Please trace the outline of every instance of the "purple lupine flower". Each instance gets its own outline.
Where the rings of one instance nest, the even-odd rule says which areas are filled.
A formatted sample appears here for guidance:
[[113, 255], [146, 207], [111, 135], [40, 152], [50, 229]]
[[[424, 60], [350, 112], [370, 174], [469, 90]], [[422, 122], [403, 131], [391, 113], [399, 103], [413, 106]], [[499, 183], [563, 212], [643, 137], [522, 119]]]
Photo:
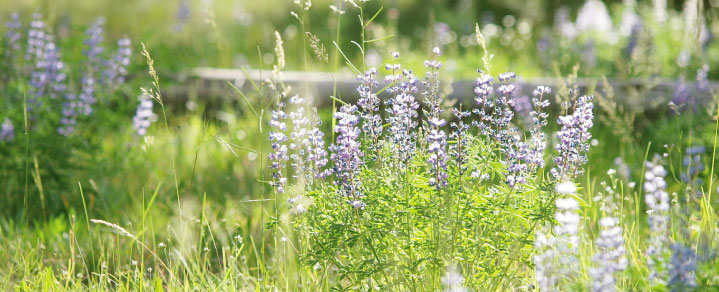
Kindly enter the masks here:
[[513, 72], [506, 72], [504, 73], [500, 73], [498, 77], [499, 81], [502, 82], [508, 81], [516, 78], [516, 74]]
[[305, 99], [295, 95], [289, 99], [289, 104], [296, 107], [296, 110], [289, 113], [290, 120], [292, 121], [293, 128], [290, 135], [291, 141], [289, 145], [289, 149], [296, 152], [290, 155], [293, 161], [293, 166], [298, 173], [304, 173], [306, 181], [311, 182], [315, 179], [324, 178], [330, 174], [329, 170], [323, 168], [327, 162], [327, 153], [324, 147], [323, 133], [317, 128], [321, 125], [321, 121], [318, 117], [316, 108], [312, 108], [312, 112], [308, 115], [302, 105], [305, 105]]
[[[513, 136], [513, 139], [506, 149], [508, 168], [507, 184], [513, 188], [516, 184], [525, 184], [527, 174], [536, 170], [544, 167], [544, 151], [546, 148], [546, 139], [542, 129], [547, 123], [546, 119], [548, 115], [544, 110], [549, 104], [549, 100], [544, 99], [544, 95], [551, 93], [551, 88], [543, 86], [538, 86], [532, 93], [533, 97], [532, 102], [535, 106], [527, 116], [531, 116], [530, 141], [520, 141], [518, 136]], [[505, 75], [504, 80], [508, 77]]]
[[92, 113], [92, 107], [97, 101], [96, 97], [97, 75], [101, 72], [100, 67], [103, 62], [101, 56], [104, 50], [102, 46], [104, 18], [98, 18], [91, 27], [86, 30], [86, 36], [84, 43], [87, 47], [82, 53], [87, 57], [86, 61], [88, 69], [82, 78], [81, 85], [81, 90], [78, 101], [80, 102], [79, 111], [85, 115], [88, 115]]
[[703, 64], [697, 71], [695, 79], [696, 83], [695, 87], [697, 91], [701, 92], [705, 92], [709, 90], [708, 74], [710, 69], [709, 65], [707, 64]]
[[[443, 99], [439, 91], [440, 87], [439, 73], [438, 70], [442, 67], [442, 63], [435, 59], [424, 61], [424, 66], [429, 69], [426, 74], [425, 80], [422, 82], [426, 89], [422, 93], [425, 104], [429, 107], [428, 119], [439, 119], [440, 115], [442, 111], [441, 107]], [[441, 50], [436, 46], [433, 52], [437, 57], [441, 56]]]
[[532, 104], [531, 100], [528, 95], [521, 95], [515, 99], [515, 102], [513, 108], [522, 119], [522, 120], [526, 122], [523, 124], [528, 124], [525, 119], [530, 116], [529, 115], [532, 109]]
[[95, 79], [91, 76], [86, 76], [82, 78], [81, 91], [78, 97], [78, 112], [86, 116], [92, 114], [92, 105], [97, 101], [95, 97]]
[[127, 68], [130, 62], [131, 50], [131, 42], [129, 38], [123, 38], [118, 41], [118, 48], [116, 54], [107, 63], [103, 75], [103, 83], [109, 85], [113, 88], [124, 82], [125, 77], [128, 73]]
[[[663, 255], [666, 251], [666, 243], [668, 239], [667, 235], [669, 226], [669, 194], [665, 191], [666, 183], [664, 179], [667, 173], [663, 166], [648, 161], [644, 164], [646, 169], [644, 187], [650, 231], [650, 238], [649, 245], [647, 249], [648, 260], [647, 265], [650, 272], [650, 280], [654, 280], [663, 279], [662, 271], [665, 264], [663, 260]], [[663, 267], [656, 267], [660, 265]]]
[[544, 86], [538, 86], [532, 93], [532, 103], [534, 108], [529, 114], [532, 119], [533, 126], [530, 130], [531, 139], [529, 147], [529, 152], [527, 156], [530, 172], [545, 167], [544, 153], [547, 142], [544, 132], [542, 131], [543, 127], [547, 125], [547, 119], [548, 115], [545, 110], [550, 104], [549, 100], [545, 98], [545, 94], [551, 94], [551, 88]]
[[65, 93], [65, 102], [63, 103], [62, 112], [61, 125], [58, 129], [58, 133], [65, 136], [69, 136], [70, 134], [74, 133], [76, 122], [77, 117], [82, 104], [74, 93]]
[[588, 152], [590, 146], [587, 142], [591, 139], [592, 135], [589, 131], [593, 125], [593, 96], [583, 96], [575, 99], [574, 112], [565, 116], [560, 116], [557, 123], [562, 127], [556, 135], [559, 141], [556, 147], [560, 155], [553, 159], [557, 166], [551, 170], [551, 174], [558, 180], [570, 180], [583, 173], [583, 166], [587, 161], [586, 153]]
[[46, 70], [47, 66], [46, 54], [46, 41], [49, 39], [45, 30], [46, 25], [42, 20], [42, 15], [35, 13], [33, 17], [30, 30], [28, 31], [27, 50], [25, 58], [32, 67], [30, 69], [30, 87], [28, 91], [28, 110], [38, 107], [40, 103], [40, 98], [45, 95], [48, 82], [48, 78]]
[[697, 196], [701, 195], [700, 188], [704, 181], [699, 177], [701, 172], [705, 171], [705, 167], [702, 161], [702, 156], [706, 151], [705, 147], [700, 145], [701, 146], [693, 146], [686, 149], [682, 162], [682, 166], [686, 169], [680, 175], [681, 180], [689, 186], [687, 193], [696, 195]]
[[49, 97], [53, 99], [62, 96], [66, 93], [66, 76], [64, 71], [65, 65], [60, 59], [60, 54], [59, 49], [54, 42], [52, 37], [48, 36], [46, 43], [44, 59], [45, 57], [45, 77], [47, 80], [47, 92]]
[[363, 122], [362, 127], [363, 132], [367, 134], [371, 141], [370, 149], [377, 149], [378, 140], [382, 133], [383, 129], [382, 124], [382, 120], [379, 114], [380, 106], [380, 100], [375, 92], [379, 88], [379, 83], [377, 80], [378, 72], [376, 68], [371, 68], [362, 75], [358, 76], [360, 83], [357, 90], [360, 96], [357, 103], [360, 109]]
[[642, 25], [641, 21], [631, 26], [630, 34], [629, 35], [626, 46], [624, 50], [626, 54], [629, 58], [631, 58], [633, 53], [639, 42], [639, 38], [642, 30]]
[[18, 13], [11, 13], [11, 20], [6, 23], [7, 30], [5, 34], [6, 42], [6, 55], [8, 58], [15, 52], [20, 50], [21, 48], [20, 42], [21, 34], [20, 30], [21, 26]]
[[270, 127], [274, 128], [274, 131], [269, 133], [269, 139], [271, 143], [272, 152], [268, 154], [268, 158], [271, 162], [272, 174], [273, 180], [272, 184], [276, 189], [278, 193], [284, 193], [284, 187], [287, 181], [287, 180], [283, 175], [282, 171], [287, 160], [289, 159], [288, 154], [288, 148], [286, 144], [288, 138], [286, 134], [287, 128], [285, 121], [288, 117], [288, 114], [283, 111], [286, 105], [278, 96], [275, 109], [272, 111], [271, 120], [268, 122]]
[[631, 170], [628, 164], [620, 157], [616, 157], [614, 161], [614, 163], [617, 169], [617, 173], [619, 174], [619, 177], [626, 181], [628, 181], [631, 177]]
[[614, 273], [625, 270], [627, 265], [622, 227], [618, 225], [619, 221], [616, 217], [608, 216], [601, 219], [599, 223], [601, 228], [599, 236], [596, 240], [596, 245], [599, 251], [593, 258], [596, 267], [591, 269], [590, 274], [592, 277], [592, 291], [604, 292], [607, 291], [616, 291]]
[[691, 102], [691, 93], [689, 88], [683, 78], [680, 78], [677, 83], [672, 96], [672, 100], [670, 101], [669, 106], [672, 111], [677, 114], [681, 111], [685, 109], [687, 105]]
[[185, 26], [189, 21], [191, 15], [190, 2], [189, 0], [181, 0], [177, 11], [175, 17], [176, 22], [172, 29], [175, 31], [179, 31], [183, 30]]
[[14, 137], [14, 127], [11, 120], [10, 119], [6, 117], [0, 127], [0, 141], [2, 141], [8, 143], [13, 141]]
[[95, 72], [100, 72], [100, 66], [103, 62], [101, 56], [104, 51], [102, 44], [103, 40], [104, 29], [105, 19], [100, 16], [86, 31], [86, 37], [83, 43], [88, 47], [82, 53], [87, 57], [87, 61], [94, 73]]
[[709, 92], [708, 73], [710, 68], [706, 63], [697, 70], [695, 78], [696, 83], [693, 88], [690, 88], [682, 76], [680, 77], [677, 86], [674, 91], [671, 102], [669, 104], [670, 109], [675, 113], [691, 108], [693, 112], [698, 111], [701, 104], [706, 103], [708, 98], [711, 98], [711, 93]]
[[449, 139], [456, 141], [449, 146], [449, 153], [454, 159], [458, 169], [459, 177], [460, 181], [467, 169], [465, 165], [467, 161], [466, 152], [466, 148], [468, 143], [467, 134], [469, 128], [469, 124], [464, 123], [463, 119], [471, 115], [470, 111], [463, 111], [460, 104], [460, 109], [454, 108], [453, 110], [453, 114], [456, 118], [458, 122], [452, 122], [449, 127], [453, 130], [450, 132]]
[[417, 80], [412, 73], [412, 70], [405, 69], [398, 73], [402, 65], [395, 63], [399, 57], [397, 52], [392, 52], [392, 56], [394, 57], [393, 64], [389, 64], [385, 67], [393, 73], [385, 78], [386, 82], [393, 84], [387, 91], [394, 96], [387, 101], [387, 105], [386, 110], [389, 115], [388, 119], [391, 145], [394, 155], [399, 161], [400, 165], [404, 166], [409, 159], [414, 155], [416, 148], [416, 134], [412, 130], [417, 127], [417, 112], [419, 105], [414, 96], [417, 92]]
[[[36, 34], [42, 34], [44, 38], [42, 41], [42, 47], [33, 51], [35, 55], [30, 58], [33, 64], [30, 74], [30, 87], [28, 92], [29, 98], [28, 97], [29, 109], [40, 106], [43, 98], [48, 97], [53, 99], [64, 94], [66, 88], [65, 83], [64, 63], [60, 59], [59, 49], [55, 44], [52, 36], [43, 32], [37, 31]], [[39, 23], [37, 26], [40, 27]]]
[[43, 54], [44, 47], [44, 43], [46, 39], [45, 24], [43, 20], [41, 14], [35, 13], [32, 17], [30, 28], [28, 32], [27, 46], [25, 58], [28, 61], [34, 61], [41, 58]]
[[339, 178], [340, 192], [351, 206], [356, 209], [363, 209], [365, 205], [362, 201], [361, 182], [358, 178], [363, 161], [364, 154], [360, 148], [360, 144], [359, 139], [360, 131], [357, 125], [359, 122], [359, 117], [355, 115], [357, 108], [355, 105], [345, 105], [333, 115], [338, 120], [334, 130], [337, 134], [335, 145], [331, 147], [333, 151], [330, 158], [334, 163], [334, 173]]
[[514, 105], [514, 98], [517, 92], [517, 86], [509, 82], [517, 76], [512, 72], [508, 72], [500, 74], [500, 81], [506, 83], [500, 84], [497, 90], [498, 95], [494, 94], [493, 81], [492, 77], [478, 70], [481, 75], [477, 80], [475, 90], [475, 100], [480, 108], [473, 110], [475, 114], [479, 115], [479, 121], [475, 122], [479, 129], [481, 134], [490, 138], [500, 145], [504, 152], [508, 150], [513, 142], [509, 134], [510, 132], [509, 126], [514, 115], [512, 108]]
[[139, 103], [137, 107], [135, 116], [133, 118], [133, 127], [138, 136], [144, 136], [152, 123], [156, 120], [156, 116], [153, 111], [153, 97], [149, 94], [144, 92], [138, 96]]
[[[308, 135], [309, 144], [307, 146], [307, 160], [313, 164], [312, 171], [315, 179], [321, 179], [330, 175], [332, 172], [328, 169], [323, 169], [326, 165], [328, 161], [328, 154], [325, 148], [324, 133], [318, 128], [321, 124], [321, 120], [317, 119], [316, 118], [315, 127], [311, 129]], [[316, 109], [313, 109], [315, 113], [314, 116], [317, 117]]]
[[676, 243], [671, 246], [672, 252], [669, 268], [669, 280], [668, 284], [672, 291], [685, 291], [692, 290], [697, 286], [695, 273], [696, 267], [696, 255], [693, 249], [679, 243]]
[[292, 124], [292, 131], [290, 131], [290, 140], [289, 149], [295, 152], [289, 155], [292, 160], [292, 166], [296, 171], [296, 173], [303, 173], [308, 174], [304, 159], [305, 154], [303, 145], [309, 140], [305, 139], [309, 131], [307, 127], [309, 123], [309, 119], [306, 114], [303, 106], [305, 102], [305, 98], [300, 98], [297, 94], [289, 98], [290, 107], [294, 107], [294, 110], [289, 111], [289, 117]]
[[447, 124], [445, 120], [434, 117], [429, 119], [428, 123], [431, 127], [427, 136], [428, 150], [429, 155], [427, 162], [431, 167], [431, 174], [434, 176], [429, 179], [429, 185], [437, 188], [438, 190], [448, 185], [447, 178], [448, 178], [447, 169], [447, 163], [448, 157], [447, 152], [447, 140], [445, 132], [440, 128]]
[[529, 160], [527, 156], [530, 151], [528, 143], [519, 140], [519, 136], [512, 136], [511, 144], [507, 145], [510, 147], [504, 148], [508, 165], [507, 168], [508, 174], [505, 181], [509, 187], [514, 187], [518, 184], [524, 184], [526, 181], [526, 175], [529, 170], [528, 166], [525, 161]]
[[478, 127], [481, 135], [487, 136], [491, 136], [493, 129], [491, 124], [493, 123], [492, 111], [494, 104], [492, 97], [494, 90], [493, 83], [493, 78], [489, 75], [484, 73], [478, 69], [480, 76], [476, 81], [476, 86], [474, 89], [475, 97], [475, 101], [479, 107], [472, 112], [479, 116], [479, 120], [473, 121], [473, 124]]

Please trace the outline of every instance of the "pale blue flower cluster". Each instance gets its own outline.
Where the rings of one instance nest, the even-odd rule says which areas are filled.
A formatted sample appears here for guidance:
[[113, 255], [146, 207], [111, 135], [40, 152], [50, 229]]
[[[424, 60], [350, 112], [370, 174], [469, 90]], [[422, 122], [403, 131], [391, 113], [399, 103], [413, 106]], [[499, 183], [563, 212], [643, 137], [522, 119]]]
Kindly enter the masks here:
[[[428, 119], [438, 119], [442, 111], [441, 107], [443, 99], [439, 91], [440, 91], [439, 69], [442, 67], [442, 63], [435, 59], [430, 60], [425, 60], [424, 65], [428, 70], [425, 79], [422, 83], [425, 87], [422, 93], [425, 103], [430, 111], [427, 113]], [[434, 48], [434, 53], [437, 57], [441, 56], [440, 48]]]
[[453, 109], [453, 114], [457, 120], [450, 124], [451, 131], [448, 139], [455, 141], [449, 147], [449, 153], [453, 159], [454, 159], [458, 169], [460, 180], [468, 169], [465, 165], [467, 161], [467, 157], [466, 153], [468, 145], [467, 135], [470, 127], [470, 125], [464, 122], [464, 119], [471, 116], [471, 112], [466, 110], [462, 110], [460, 105], [460, 109], [456, 108]]
[[10, 58], [13, 54], [21, 49], [20, 38], [21, 40], [21, 31], [20, 33], [21, 26], [18, 13], [12, 13], [10, 17], [11, 19], [6, 24], [7, 30], [5, 34], [6, 42], [6, 52], [5, 50], [6, 57]]
[[8, 143], [12, 142], [14, 138], [14, 127], [11, 120], [10, 119], [6, 117], [3, 122], [0, 126], [0, 141], [2, 141]]
[[364, 153], [360, 148], [360, 144], [359, 140], [360, 130], [357, 126], [359, 122], [359, 118], [356, 114], [358, 108], [354, 105], [345, 105], [333, 116], [338, 120], [334, 130], [337, 134], [335, 145], [332, 148], [333, 152], [330, 157], [334, 164], [334, 172], [336, 176], [340, 181], [340, 190], [346, 199], [348, 203], [356, 209], [363, 209], [365, 205], [362, 201], [363, 194], [361, 190], [361, 181], [359, 178], [360, 168], [364, 163], [363, 159]]
[[405, 69], [400, 72], [402, 66], [396, 62], [399, 57], [399, 53], [393, 52], [392, 54], [394, 59], [393, 64], [389, 64], [385, 67], [392, 71], [392, 74], [386, 77], [385, 81], [393, 85], [387, 90], [393, 97], [387, 101], [387, 105], [386, 110], [389, 115], [388, 119], [389, 125], [389, 137], [394, 155], [401, 167], [404, 166], [409, 159], [414, 156], [416, 149], [416, 134], [413, 130], [418, 126], [416, 119], [418, 116], [419, 103], [415, 100], [414, 94], [418, 91], [417, 87], [418, 79], [412, 74], [412, 70]]
[[700, 145], [701, 146], [693, 146], [686, 149], [685, 154], [682, 160], [682, 165], [684, 169], [680, 175], [681, 180], [690, 187], [687, 192], [696, 196], [702, 195], [700, 189], [703, 181], [700, 175], [706, 169], [702, 161], [702, 156], [706, 151], [705, 147]]
[[615, 285], [616, 281], [614, 275], [618, 272], [623, 271], [628, 265], [625, 255], [625, 248], [622, 228], [619, 224], [619, 220], [616, 217], [608, 216], [601, 219], [599, 223], [601, 229], [599, 236], [596, 240], [596, 245], [599, 251], [593, 258], [595, 266], [590, 272], [592, 279], [592, 291], [605, 292], [616, 291]]
[[103, 73], [103, 83], [113, 88], [124, 82], [125, 77], [128, 73], [127, 68], [130, 62], [130, 57], [132, 52], [131, 47], [131, 42], [129, 38], [123, 38], [117, 41], [118, 48], [117, 51], [112, 58], [107, 61]]
[[479, 120], [477, 123], [481, 134], [490, 137], [499, 143], [502, 149], [508, 149], [512, 139], [509, 134], [510, 131], [509, 126], [514, 116], [512, 108], [514, 104], [514, 98], [517, 92], [517, 86], [509, 82], [517, 76], [512, 72], [501, 73], [498, 80], [503, 83], [498, 86], [495, 95], [492, 77], [478, 70], [481, 74], [477, 81], [474, 91], [476, 96], [475, 99], [480, 108], [474, 110], [475, 114], [479, 115]]
[[328, 161], [323, 139], [324, 135], [319, 128], [321, 122], [317, 116], [316, 108], [312, 108], [311, 113], [307, 113], [304, 106], [307, 100], [296, 95], [290, 98], [289, 104], [296, 107], [295, 111], [290, 112], [289, 117], [292, 122], [293, 129], [290, 135], [291, 141], [289, 145], [289, 149], [295, 152], [290, 155], [293, 161], [293, 167], [297, 173], [303, 173], [305, 181], [311, 182], [315, 179], [327, 177], [330, 173], [330, 169], [323, 169]]
[[152, 123], [156, 120], [156, 116], [153, 111], [153, 97], [144, 92], [138, 96], [139, 103], [137, 107], [135, 116], [133, 118], [133, 127], [135, 131], [138, 136], [144, 136]]
[[272, 111], [269, 126], [274, 129], [269, 134], [269, 139], [271, 144], [272, 152], [267, 155], [271, 163], [273, 181], [272, 184], [276, 189], [278, 193], [284, 193], [285, 189], [284, 188], [287, 182], [287, 178], [283, 176], [283, 170], [286, 162], [289, 158], [288, 153], [288, 146], [286, 143], [288, 140], [288, 136], [286, 135], [287, 125], [285, 121], [288, 117], [288, 115], [284, 110], [287, 104], [278, 97], [275, 107]]
[[560, 116], [557, 123], [562, 127], [557, 134], [558, 144], [555, 146], [560, 155], [553, 159], [557, 166], [551, 170], [552, 176], [561, 181], [566, 180], [571, 180], [579, 175], [583, 174], [583, 165], [587, 162], [587, 158], [586, 154], [590, 147], [588, 141], [593, 137], [589, 131], [593, 125], [593, 109], [592, 96], [584, 96], [576, 98], [576, 93], [573, 93], [575, 100], [573, 107], [574, 111], [570, 114], [564, 116]]
[[430, 127], [429, 133], [427, 135], [428, 151], [429, 155], [427, 162], [430, 166], [430, 171], [432, 176], [429, 180], [429, 185], [434, 187], [440, 189], [448, 185], [447, 163], [448, 159], [447, 150], [447, 138], [445, 133], [441, 128], [446, 124], [445, 120], [433, 117], [429, 119], [428, 123]]
[[372, 142], [370, 146], [371, 149], [377, 149], [379, 138], [382, 134], [383, 130], [382, 123], [382, 119], [379, 114], [381, 101], [375, 92], [378, 91], [379, 83], [377, 79], [379, 74], [376, 68], [370, 68], [369, 70], [365, 71], [363, 75], [357, 76], [360, 83], [357, 89], [359, 96], [357, 104], [359, 106], [361, 113], [361, 117], [363, 121], [362, 128], [363, 131]]
[[[545, 112], [545, 108], [549, 106], [549, 100], [545, 98], [545, 94], [551, 93], [551, 88], [543, 86], [538, 86], [532, 93], [533, 97], [532, 99], [533, 109], [528, 113], [531, 118], [530, 139], [527, 141], [520, 141], [518, 136], [515, 136], [507, 151], [508, 168], [509, 174], [507, 178], [508, 185], [512, 186], [526, 182], [526, 175], [544, 167], [544, 152], [546, 148], [546, 139], [542, 129], [547, 123], [548, 114]], [[507, 75], [502, 78], [508, 78]]]
[[669, 280], [668, 284], [672, 291], [689, 291], [697, 287], [695, 272], [696, 268], [696, 255], [693, 249], [684, 245], [679, 243], [676, 243], [671, 246], [672, 254], [670, 259], [669, 272]]
[[650, 232], [650, 236], [649, 245], [647, 249], [648, 260], [647, 265], [649, 267], [651, 280], [661, 280], [663, 276], [661, 272], [664, 270], [663, 254], [666, 250], [667, 234], [669, 226], [669, 194], [665, 191], [666, 185], [664, 178], [667, 174], [663, 166], [647, 161], [645, 165], [646, 170], [644, 178], [645, 204], [646, 202]]

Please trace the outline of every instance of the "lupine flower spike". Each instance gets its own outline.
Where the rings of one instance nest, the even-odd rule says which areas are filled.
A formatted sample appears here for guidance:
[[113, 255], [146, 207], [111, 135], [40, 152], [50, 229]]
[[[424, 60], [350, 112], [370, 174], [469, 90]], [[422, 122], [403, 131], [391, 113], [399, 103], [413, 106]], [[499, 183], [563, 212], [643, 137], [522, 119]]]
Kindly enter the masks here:
[[133, 118], [133, 127], [135, 131], [138, 136], [144, 136], [150, 126], [157, 118], [153, 111], [153, 98], [148, 92], [144, 92], [138, 96], [139, 103], [137, 107], [135, 116]]
[[357, 89], [359, 96], [357, 104], [359, 106], [361, 113], [361, 117], [363, 121], [362, 128], [363, 131], [372, 142], [369, 146], [370, 149], [376, 150], [381, 135], [383, 130], [382, 124], [382, 120], [379, 114], [380, 106], [380, 100], [375, 91], [378, 90], [379, 84], [377, 77], [379, 73], [376, 68], [371, 68], [362, 75], [358, 76], [360, 83]]
[[[429, 127], [427, 138], [428, 150], [429, 156], [426, 162], [430, 165], [432, 177], [429, 180], [429, 185], [439, 189], [447, 185], [447, 162], [448, 158], [447, 149], [447, 139], [446, 134], [442, 128], [447, 122], [439, 116], [442, 112], [441, 106], [443, 99], [439, 92], [439, 74], [438, 70], [442, 67], [442, 63], [435, 59], [431, 60], [427, 60], [423, 63], [429, 70], [426, 74], [426, 78], [423, 82], [425, 89], [422, 93], [425, 103], [429, 107], [428, 119], [427, 123]], [[441, 56], [441, 52], [439, 48], [435, 48], [433, 52], [437, 57]]]
[[14, 127], [11, 120], [10, 119], [6, 117], [3, 122], [0, 126], [0, 141], [2, 141], [8, 143], [13, 141], [14, 137]]
[[[573, 108], [573, 113], [559, 117], [558, 124], [562, 127], [557, 134], [558, 144], [555, 146], [560, 155], [554, 158], [554, 162], [558, 165], [551, 170], [551, 174], [558, 180], [570, 180], [582, 174], [583, 172], [583, 166], [587, 161], [586, 153], [588, 152], [590, 146], [588, 142], [592, 136], [589, 131], [593, 125], [593, 109], [592, 96], [583, 96], [576, 99]], [[565, 110], [569, 106], [564, 104]], [[577, 95], [575, 90], [572, 95]]]
[[345, 105], [334, 115], [337, 120], [337, 124], [334, 130], [337, 133], [336, 142], [332, 149], [331, 159], [334, 163], [334, 174], [339, 178], [340, 192], [346, 198], [348, 203], [355, 209], [363, 209], [365, 205], [362, 200], [361, 182], [359, 178], [360, 167], [364, 164], [363, 159], [364, 154], [360, 147], [359, 139], [360, 131], [358, 127], [359, 119], [356, 115], [357, 107], [354, 105]]
[[650, 280], [664, 283], [664, 272], [666, 268], [663, 258], [667, 248], [666, 243], [668, 239], [669, 217], [669, 194], [665, 191], [666, 183], [664, 179], [667, 173], [663, 166], [650, 162], [645, 162], [646, 169], [644, 187], [649, 224], [650, 232], [649, 246], [647, 250], [648, 260], [647, 265], [650, 272]]
[[416, 134], [413, 130], [417, 127], [417, 112], [419, 105], [414, 96], [417, 92], [417, 80], [412, 73], [412, 70], [405, 69], [400, 72], [401, 65], [397, 63], [399, 56], [397, 52], [392, 52], [393, 60], [393, 64], [387, 64], [385, 68], [389, 70], [393, 73], [386, 77], [385, 81], [390, 84], [394, 84], [388, 90], [394, 97], [387, 101], [388, 122], [390, 126], [389, 130], [390, 140], [394, 156], [398, 161], [400, 166], [404, 166], [411, 157], [413, 157], [416, 149]]

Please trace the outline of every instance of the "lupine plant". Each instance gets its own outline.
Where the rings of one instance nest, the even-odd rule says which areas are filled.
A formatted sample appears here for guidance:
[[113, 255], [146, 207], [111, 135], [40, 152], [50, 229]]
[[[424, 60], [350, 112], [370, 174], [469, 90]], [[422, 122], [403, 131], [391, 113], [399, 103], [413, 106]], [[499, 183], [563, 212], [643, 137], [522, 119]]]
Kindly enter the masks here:
[[[301, 159], [304, 152], [293, 142], [307, 135], [308, 115], [302, 106], [286, 115], [285, 91], [278, 91], [270, 122], [273, 131], [269, 136], [273, 151], [269, 156], [276, 193], [291, 192], [288, 202], [293, 224], [301, 239], [303, 263], [331, 277], [330, 286], [369, 289], [417, 289], [421, 286], [436, 287], [448, 286], [445, 273], [448, 267], [460, 267], [452, 273], [466, 276], [463, 285], [478, 289], [497, 289], [516, 286], [530, 281], [515, 272], [531, 265], [532, 238], [539, 227], [552, 223], [553, 200], [559, 195], [574, 194], [561, 188], [556, 192], [552, 186], [554, 182], [537, 175], [544, 165], [546, 139], [541, 129], [546, 125], [549, 88], [540, 86], [533, 92], [532, 125], [526, 142], [514, 135], [519, 130], [511, 125], [514, 116], [512, 109], [517, 88], [509, 82], [517, 76], [512, 72], [498, 75], [499, 84], [494, 84], [492, 77], [482, 71], [476, 90], [479, 108], [455, 108], [451, 111], [456, 119], [449, 127], [442, 115], [445, 97], [439, 90], [441, 61], [435, 59], [424, 61], [428, 73], [421, 83], [409, 69], [402, 69], [397, 52], [390, 52], [391, 62], [386, 65], [386, 93], [378, 96], [378, 71], [372, 68], [359, 76], [358, 104], [345, 103], [335, 114], [334, 140], [329, 148], [331, 165], [326, 175], [315, 176], [313, 187], [297, 188], [292, 186], [305, 184], [302, 174], [305, 168]], [[571, 172], [557, 178], [570, 179], [580, 174], [592, 119], [591, 96], [575, 99], [576, 108], [559, 122], [567, 136], [557, 147], [564, 150], [561, 160]], [[577, 250], [579, 217], [575, 213], [579, 203], [570, 197], [557, 200], [558, 209], [556, 235], [568, 249]], [[382, 133], [381, 98], [385, 98], [387, 133]], [[301, 97], [289, 97], [289, 106], [306, 104]], [[283, 162], [293, 158], [293, 170], [283, 171]], [[282, 43], [278, 36], [275, 54], [281, 59]], [[472, 109], [480, 119], [469, 122]], [[440, 58], [442, 50], [434, 48], [433, 55]], [[424, 107], [415, 98], [419, 93], [423, 97]], [[289, 130], [284, 120], [292, 120], [293, 129]], [[276, 89], [282, 86], [270, 79], [271, 87]], [[281, 67], [276, 66], [273, 75], [279, 75]], [[560, 263], [566, 264], [569, 258], [564, 257]], [[558, 253], [570, 252], [559, 248]], [[473, 135], [475, 128], [481, 135]]]
[[[3, 92], [4, 98], [0, 102], [4, 109], [2, 113], [3, 124], [1, 134], [4, 145], [0, 151], [5, 168], [19, 170], [28, 168], [27, 159], [36, 161], [36, 173], [50, 173], [44, 177], [44, 186], [61, 190], [74, 187], [63, 182], [63, 177], [90, 161], [74, 158], [73, 154], [86, 155], [98, 149], [99, 143], [93, 139], [91, 133], [109, 131], [118, 126], [108, 121], [104, 115], [115, 110], [123, 110], [137, 105], [131, 100], [125, 100], [115, 93], [123, 84], [132, 51], [129, 39], [125, 38], [119, 41], [117, 52], [105, 51], [103, 43], [103, 20], [99, 19], [88, 28], [82, 42], [66, 42], [57, 38], [51, 26], [46, 24], [42, 15], [36, 13], [24, 25], [19, 14], [13, 14], [6, 25], [8, 29], [3, 40]], [[24, 200], [26, 215], [32, 212], [48, 212], [61, 206], [61, 201], [57, 196], [47, 197], [41, 196], [40, 202]], [[28, 189], [22, 184], [8, 184], [6, 191]], [[43, 192], [43, 187], [38, 186], [31, 192], [20, 191], [27, 196]], [[14, 134], [19, 131], [28, 134], [19, 140]], [[73, 63], [65, 63], [66, 57], [82, 61]], [[9, 200], [3, 205], [12, 206], [18, 200]], [[106, 107], [111, 104], [122, 104], [111, 109]], [[125, 121], [131, 125], [129, 114]], [[22, 177], [22, 171], [14, 172]], [[7, 181], [23, 181], [19, 178]]]

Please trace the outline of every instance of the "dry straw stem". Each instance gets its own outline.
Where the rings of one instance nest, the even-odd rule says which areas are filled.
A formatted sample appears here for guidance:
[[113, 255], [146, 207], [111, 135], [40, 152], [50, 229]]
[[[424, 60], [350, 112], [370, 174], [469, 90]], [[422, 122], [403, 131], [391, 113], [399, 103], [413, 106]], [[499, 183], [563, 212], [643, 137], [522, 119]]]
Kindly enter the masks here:
[[152, 59], [150, 54], [146, 48], [144, 42], [142, 42], [142, 55], [146, 57], [147, 61], [148, 68], [148, 72], [153, 79], [153, 86], [156, 88], [154, 93], [151, 89], [149, 93], [143, 89], [143, 92], [147, 93], [154, 97], [162, 106], [163, 103], [160, 91], [159, 82], [159, 78], [154, 66], [154, 60]]
[[154, 251], [150, 249], [132, 234], [122, 227], [116, 224], [108, 222], [103, 220], [97, 219], [90, 219], [91, 222], [97, 224], [104, 225], [114, 230], [119, 234], [126, 237], [130, 238], [150, 253], [154, 257], [155, 257], [162, 266], [167, 270], [173, 280], [174, 279], [181, 287], [183, 283], [179, 282], [172, 271], [164, 262]]
[[477, 41], [478, 43], [481, 47], [484, 53], [482, 58], [485, 71], [486, 74], [491, 74], [491, 58], [492, 60], [494, 54], [490, 55], [486, 45], [486, 41], [482, 34], [479, 26], [477, 22], [475, 25], [475, 29]]

